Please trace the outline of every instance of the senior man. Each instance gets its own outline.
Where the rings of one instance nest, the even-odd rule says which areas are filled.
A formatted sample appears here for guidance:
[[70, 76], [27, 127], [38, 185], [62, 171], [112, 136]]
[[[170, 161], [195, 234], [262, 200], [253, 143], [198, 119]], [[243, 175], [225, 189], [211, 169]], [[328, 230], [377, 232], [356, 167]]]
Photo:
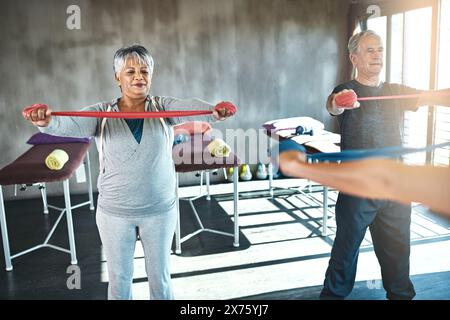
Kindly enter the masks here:
[[[416, 111], [420, 105], [448, 105], [448, 89], [442, 94], [434, 92], [426, 93], [403, 85], [380, 82], [380, 73], [383, 67], [383, 47], [381, 39], [375, 32], [369, 30], [353, 35], [348, 42], [349, 57], [356, 71], [355, 79], [337, 86], [327, 100], [327, 109], [331, 115], [337, 116], [340, 127], [342, 150], [377, 148], [402, 145], [402, 134], [404, 111]], [[409, 276], [411, 206], [392, 201], [367, 199], [340, 192], [336, 206], [336, 218], [337, 228], [328, 268], [326, 272], [321, 298], [326, 299], [344, 299], [353, 289], [356, 274], [359, 248], [368, 227], [371, 233], [374, 249], [380, 265], [383, 283], [388, 299], [412, 299], [416, 294]], [[421, 93], [420, 97], [413, 97], [409, 99], [382, 99], [358, 102], [356, 98], [386, 96], [415, 95]]]

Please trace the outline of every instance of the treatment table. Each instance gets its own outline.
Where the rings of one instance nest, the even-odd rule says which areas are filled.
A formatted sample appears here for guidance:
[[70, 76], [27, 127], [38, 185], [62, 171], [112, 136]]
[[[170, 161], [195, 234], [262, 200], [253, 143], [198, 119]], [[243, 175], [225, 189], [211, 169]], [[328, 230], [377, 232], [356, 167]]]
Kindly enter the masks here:
[[[238, 203], [239, 198], [238, 187], [238, 168], [240, 164], [240, 159], [232, 151], [228, 157], [218, 158], [211, 155], [207, 148], [212, 139], [209, 135], [197, 134], [190, 135], [189, 141], [178, 144], [172, 148], [173, 157], [175, 160], [176, 182], [178, 221], [175, 235], [176, 237], [176, 254], [181, 254], [181, 244], [196, 235], [202, 232], [208, 232], [233, 237], [233, 247], [239, 247], [239, 236]], [[234, 233], [229, 233], [219, 230], [205, 228], [194, 205], [193, 201], [205, 196], [210, 200], [209, 189], [209, 173], [214, 170], [222, 168], [230, 168], [234, 168], [233, 173], [233, 201]], [[183, 199], [179, 199], [178, 193], [179, 189], [179, 174], [186, 172], [206, 172], [206, 178], [207, 194], [202, 193], [195, 197]], [[196, 231], [189, 234], [181, 238], [180, 231], [180, 211], [179, 200], [184, 200], [189, 201], [199, 227]], [[175, 159], [181, 159], [186, 160], [179, 163]]]
[[[273, 120], [266, 122], [262, 125], [264, 132], [269, 138], [268, 148], [269, 158], [273, 149], [273, 141], [281, 141], [287, 139], [291, 139], [304, 146], [308, 154], [327, 152], [339, 152], [340, 135], [324, 130], [324, 124], [310, 117], [294, 117], [290, 118]], [[327, 223], [328, 225], [328, 187], [323, 185], [323, 201], [321, 202], [300, 189], [297, 189], [298, 192], [312, 201], [322, 206], [323, 210], [322, 236], [327, 236], [328, 232]], [[270, 196], [273, 197], [273, 166], [272, 161], [269, 164], [269, 188]]]
[[[88, 150], [90, 146], [90, 139], [64, 138], [51, 136], [39, 133], [40, 137], [45, 137], [47, 143], [34, 145], [14, 161], [0, 170], [0, 222], [4, 252], [6, 270], [10, 272], [13, 268], [11, 260], [41, 248], [47, 247], [61, 251], [70, 254], [71, 258], [71, 264], [77, 264], [75, 242], [72, 217], [72, 210], [89, 204], [91, 210], [94, 210], [94, 205], [92, 191], [91, 171]], [[48, 213], [48, 207], [61, 212], [43, 243], [18, 253], [11, 255], [4, 202], [2, 186], [11, 185], [28, 185], [39, 184], [44, 188], [46, 183], [62, 181], [64, 193], [65, 207], [61, 208], [47, 204], [46, 193], [46, 189], [41, 189], [44, 205], [44, 213]], [[89, 192], [89, 201], [73, 205], [71, 204], [69, 186], [69, 180], [84, 161], [87, 163], [87, 176]], [[64, 214], [66, 215], [69, 244], [70, 250], [48, 243]], [[51, 170], [46, 167], [45, 163], [45, 159], [54, 149], [61, 149], [66, 151], [70, 158], [61, 170]], [[62, 143], [53, 143], [57, 141]]]

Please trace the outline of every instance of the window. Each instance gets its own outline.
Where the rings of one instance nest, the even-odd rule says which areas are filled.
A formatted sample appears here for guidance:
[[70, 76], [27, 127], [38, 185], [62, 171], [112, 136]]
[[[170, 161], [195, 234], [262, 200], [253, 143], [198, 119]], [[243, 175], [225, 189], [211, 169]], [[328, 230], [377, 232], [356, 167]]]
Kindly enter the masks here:
[[[401, 83], [414, 88], [426, 90], [430, 89], [430, 59], [432, 7], [426, 7], [403, 13], [403, 23], [396, 26], [401, 29], [395, 32], [399, 33], [402, 32], [403, 36], [402, 42], [400, 46], [402, 47]], [[427, 146], [428, 107], [422, 107], [416, 112], [406, 112], [404, 123], [404, 145], [410, 147], [422, 147]], [[426, 160], [426, 153], [409, 154], [404, 158], [406, 163], [415, 164], [424, 164]], [[392, 43], [394, 49], [396, 43]], [[400, 65], [396, 67], [400, 70]]]
[[[441, 0], [440, 21], [438, 51], [437, 85], [439, 89], [450, 88], [450, 4], [450, 0]], [[437, 107], [435, 111], [434, 136], [434, 142], [436, 144], [450, 141], [450, 108], [446, 107]], [[434, 165], [442, 165], [446, 166], [450, 165], [450, 148], [444, 149], [437, 149], [434, 154], [433, 161]]]
[[403, 44], [404, 40], [403, 34], [404, 14], [397, 14], [392, 16], [392, 26], [390, 46], [391, 57], [390, 72], [390, 82], [399, 83], [403, 83], [403, 52], [404, 48]]

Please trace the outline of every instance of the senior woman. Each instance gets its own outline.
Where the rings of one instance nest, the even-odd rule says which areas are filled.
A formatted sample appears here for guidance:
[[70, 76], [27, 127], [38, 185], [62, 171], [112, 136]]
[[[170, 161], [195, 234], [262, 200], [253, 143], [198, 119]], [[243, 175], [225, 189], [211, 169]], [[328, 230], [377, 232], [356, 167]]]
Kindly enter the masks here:
[[98, 181], [98, 200], [96, 220], [107, 261], [109, 279], [108, 299], [132, 299], [133, 263], [137, 229], [143, 246], [151, 299], [174, 299], [169, 267], [170, 249], [176, 224], [175, 172], [171, 149], [174, 140], [172, 125], [194, 120], [211, 122], [217, 120], [222, 120], [233, 115], [236, 109], [231, 103], [220, 103], [215, 106], [198, 99], [183, 100], [170, 97], [149, 96], [153, 70], [153, 60], [147, 49], [139, 44], [119, 49], [115, 54], [113, 67], [116, 81], [121, 91], [121, 97], [108, 102], [99, 103], [83, 109], [83, 111], [137, 112], [150, 111], [169, 111], [187, 107], [191, 110], [213, 110], [211, 115], [186, 118], [124, 119], [105, 119], [51, 116], [50, 109], [38, 108], [24, 116], [43, 132], [56, 135], [78, 137], [95, 136], [100, 158], [100, 171]]

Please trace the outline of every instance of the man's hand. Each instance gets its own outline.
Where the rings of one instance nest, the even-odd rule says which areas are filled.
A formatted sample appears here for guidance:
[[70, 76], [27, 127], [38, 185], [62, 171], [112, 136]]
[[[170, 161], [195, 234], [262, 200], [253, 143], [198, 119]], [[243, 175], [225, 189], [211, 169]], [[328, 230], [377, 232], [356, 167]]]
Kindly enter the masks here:
[[417, 106], [428, 106], [426, 105], [443, 106], [450, 107], [450, 88], [446, 88], [448, 89], [437, 90], [425, 91], [420, 95], [418, 100], [417, 102]]
[[27, 120], [31, 122], [33, 125], [41, 127], [47, 127], [51, 120], [51, 111], [48, 106], [49, 105], [41, 104], [33, 104], [33, 105], [25, 108], [22, 112], [23, 117]]
[[345, 90], [340, 91], [339, 93], [335, 94], [332, 100], [332, 104], [333, 108], [346, 109], [352, 109], [359, 108], [360, 104], [357, 100], [357, 96], [355, 92], [352, 90], [343, 89]]
[[231, 102], [219, 102], [214, 108], [213, 112], [213, 116], [218, 120], [224, 120], [227, 118], [232, 116], [236, 113], [237, 109]]

